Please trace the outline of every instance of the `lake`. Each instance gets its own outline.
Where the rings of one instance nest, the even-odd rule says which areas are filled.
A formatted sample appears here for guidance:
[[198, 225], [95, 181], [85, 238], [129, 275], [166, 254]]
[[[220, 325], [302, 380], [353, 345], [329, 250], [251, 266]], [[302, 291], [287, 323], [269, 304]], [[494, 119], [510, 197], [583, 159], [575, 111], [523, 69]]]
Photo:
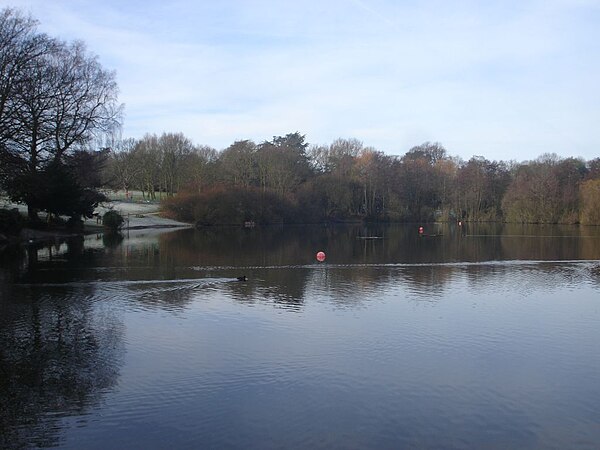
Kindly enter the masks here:
[[[130, 449], [197, 448], [263, 449], [336, 448], [524, 448], [590, 449], [600, 447], [600, 227], [431, 224], [420, 237], [416, 225], [330, 226], [189, 229], [174, 231], [140, 230], [119, 237], [98, 235], [2, 252], [0, 256], [0, 448]], [[328, 257], [322, 264], [314, 258], [322, 250]]]

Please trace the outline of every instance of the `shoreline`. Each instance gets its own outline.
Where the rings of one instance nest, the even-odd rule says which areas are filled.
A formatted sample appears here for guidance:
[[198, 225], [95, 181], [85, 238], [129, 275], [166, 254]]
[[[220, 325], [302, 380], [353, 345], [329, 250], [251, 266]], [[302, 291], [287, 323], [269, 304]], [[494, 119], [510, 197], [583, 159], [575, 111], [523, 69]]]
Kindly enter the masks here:
[[[118, 200], [102, 204], [94, 211], [100, 217], [109, 210], [115, 210], [124, 217], [124, 225], [118, 230], [122, 232], [130, 230], [153, 229], [176, 229], [191, 228], [195, 225], [166, 218], [160, 216], [160, 205], [156, 203], [138, 203]], [[17, 236], [4, 236], [6, 240], [0, 240], [0, 247], [12, 244], [29, 244], [46, 242], [74, 237], [108, 232], [106, 228], [95, 218], [85, 218], [83, 222], [83, 228], [79, 230], [70, 230], [60, 227], [44, 229], [23, 228]], [[8, 208], [17, 208], [22, 212], [27, 209], [24, 205], [11, 204], [4, 206]]]

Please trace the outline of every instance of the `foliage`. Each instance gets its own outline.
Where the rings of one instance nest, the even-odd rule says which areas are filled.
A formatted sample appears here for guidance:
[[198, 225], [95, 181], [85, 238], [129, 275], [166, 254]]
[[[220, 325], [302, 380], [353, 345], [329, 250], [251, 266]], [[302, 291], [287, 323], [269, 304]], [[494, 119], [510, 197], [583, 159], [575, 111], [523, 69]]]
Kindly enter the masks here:
[[120, 213], [114, 210], [109, 210], [104, 214], [102, 218], [102, 222], [103, 226], [109, 229], [114, 231], [120, 228], [124, 222], [124, 219]]
[[91, 188], [81, 186], [74, 171], [69, 167], [57, 161], [50, 164], [38, 172], [25, 172], [13, 178], [9, 178], [11, 181], [6, 190], [12, 200], [25, 203], [31, 208], [45, 211], [50, 214], [67, 216], [77, 219], [82, 216], [90, 218], [98, 204], [108, 199], [103, 194]]

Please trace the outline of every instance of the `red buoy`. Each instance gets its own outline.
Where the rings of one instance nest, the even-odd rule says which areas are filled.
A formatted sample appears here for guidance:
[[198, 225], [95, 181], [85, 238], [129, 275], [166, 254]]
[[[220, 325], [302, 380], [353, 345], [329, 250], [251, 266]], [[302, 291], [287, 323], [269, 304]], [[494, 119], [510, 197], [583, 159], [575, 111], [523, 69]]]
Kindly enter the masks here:
[[316, 258], [319, 262], [323, 262], [326, 258], [326, 256], [324, 252], [323, 251], [319, 251], [316, 255]]
[[419, 228], [419, 234], [423, 235], [422, 234], [424, 233], [424, 229], [421, 225]]

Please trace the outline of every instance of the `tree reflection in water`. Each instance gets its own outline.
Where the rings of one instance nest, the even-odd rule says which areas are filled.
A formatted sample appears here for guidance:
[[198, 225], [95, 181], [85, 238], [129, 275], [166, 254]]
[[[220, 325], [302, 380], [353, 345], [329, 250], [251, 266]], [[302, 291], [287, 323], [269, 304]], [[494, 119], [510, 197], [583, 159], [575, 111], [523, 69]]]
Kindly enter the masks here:
[[[123, 337], [123, 324], [116, 314], [91, 301], [95, 296], [94, 285], [58, 286], [1, 283], [2, 295], [0, 299], [0, 402], [0, 448], [59, 447], [62, 437], [61, 418], [84, 413], [99, 404], [104, 394], [116, 384], [124, 350]], [[53, 264], [53, 259], [41, 262], [34, 256], [29, 258], [25, 270], [32, 270], [31, 263], [39, 269], [43, 269], [44, 265]], [[77, 242], [66, 251], [70, 258], [83, 251], [83, 247]], [[38, 253], [38, 248], [31, 248], [30, 252]]]

